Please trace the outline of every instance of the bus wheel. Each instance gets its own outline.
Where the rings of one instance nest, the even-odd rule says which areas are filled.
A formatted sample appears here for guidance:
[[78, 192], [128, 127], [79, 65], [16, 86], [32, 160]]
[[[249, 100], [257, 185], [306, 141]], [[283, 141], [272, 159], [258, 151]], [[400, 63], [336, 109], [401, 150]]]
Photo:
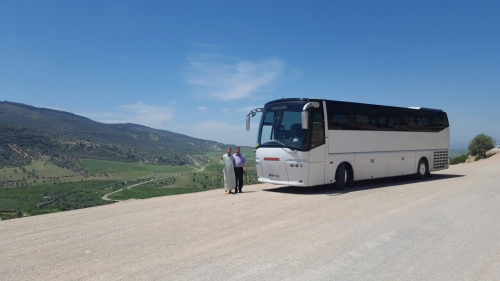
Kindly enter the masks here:
[[426, 159], [422, 158], [419, 162], [417, 168], [417, 172], [414, 176], [414, 178], [419, 179], [423, 179], [427, 177], [429, 173], [429, 168]]
[[336, 185], [337, 189], [344, 189], [345, 183], [347, 182], [348, 178], [348, 174], [344, 163], [343, 163], [338, 166], [335, 177]]
[[345, 166], [346, 174], [346, 178], [345, 185], [350, 186], [354, 185], [353, 184], [353, 171], [352, 166], [351, 166], [348, 164], [344, 164]]

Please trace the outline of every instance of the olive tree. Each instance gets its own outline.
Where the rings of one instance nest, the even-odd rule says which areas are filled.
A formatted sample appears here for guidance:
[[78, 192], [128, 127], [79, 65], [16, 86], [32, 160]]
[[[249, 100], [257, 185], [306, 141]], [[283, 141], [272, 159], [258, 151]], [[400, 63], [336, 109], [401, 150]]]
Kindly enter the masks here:
[[470, 143], [468, 148], [469, 154], [476, 157], [476, 159], [486, 158], [486, 152], [493, 148], [495, 144], [495, 140], [491, 137], [484, 134], [478, 134]]

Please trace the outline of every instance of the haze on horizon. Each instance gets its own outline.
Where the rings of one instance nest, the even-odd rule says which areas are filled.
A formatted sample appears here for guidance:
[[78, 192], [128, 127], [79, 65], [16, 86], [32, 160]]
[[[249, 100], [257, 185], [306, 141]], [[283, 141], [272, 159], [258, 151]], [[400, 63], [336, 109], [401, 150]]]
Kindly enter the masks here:
[[208, 2], [202, 1], [18, 1], [0, 1], [0, 100], [15, 102], [67, 111], [104, 123], [134, 123], [218, 142], [255, 146], [257, 119], [253, 118], [251, 132], [245, 131], [245, 116], [250, 109], [263, 106], [268, 101], [282, 98], [309, 97], [406, 107], [416, 106], [442, 109], [448, 113], [451, 126], [451, 148], [466, 148], [470, 140], [481, 132], [500, 142], [499, 110], [500, 94], [500, 1], [364, 1], [282, 2], [254, 1], [250, 3], [217, 1]]

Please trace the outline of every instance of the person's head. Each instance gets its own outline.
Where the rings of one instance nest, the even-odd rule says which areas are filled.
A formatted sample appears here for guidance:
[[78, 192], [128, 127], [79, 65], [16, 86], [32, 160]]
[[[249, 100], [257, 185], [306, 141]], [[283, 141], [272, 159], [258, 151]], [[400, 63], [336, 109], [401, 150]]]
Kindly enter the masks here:
[[231, 154], [231, 150], [232, 152], [231, 148], [227, 148], [227, 154]]
[[236, 147], [235, 149], [235, 153], [238, 154], [240, 154], [240, 147]]

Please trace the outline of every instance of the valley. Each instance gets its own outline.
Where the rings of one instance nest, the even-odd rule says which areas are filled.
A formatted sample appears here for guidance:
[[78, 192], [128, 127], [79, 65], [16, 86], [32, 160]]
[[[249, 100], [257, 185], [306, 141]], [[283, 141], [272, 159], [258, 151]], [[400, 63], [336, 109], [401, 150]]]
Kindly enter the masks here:
[[[198, 139], [164, 130], [158, 130], [134, 124], [104, 124], [71, 113], [10, 102], [0, 102], [0, 195], [0, 219], [8, 219], [98, 206], [129, 199], [139, 199], [204, 191], [223, 187], [221, 167], [219, 160], [220, 156], [227, 147], [236, 147], [233, 145]], [[242, 152], [249, 160], [248, 172], [245, 178], [245, 184], [257, 183], [253, 148], [242, 147]], [[109, 200], [101, 199], [105, 194]]]

